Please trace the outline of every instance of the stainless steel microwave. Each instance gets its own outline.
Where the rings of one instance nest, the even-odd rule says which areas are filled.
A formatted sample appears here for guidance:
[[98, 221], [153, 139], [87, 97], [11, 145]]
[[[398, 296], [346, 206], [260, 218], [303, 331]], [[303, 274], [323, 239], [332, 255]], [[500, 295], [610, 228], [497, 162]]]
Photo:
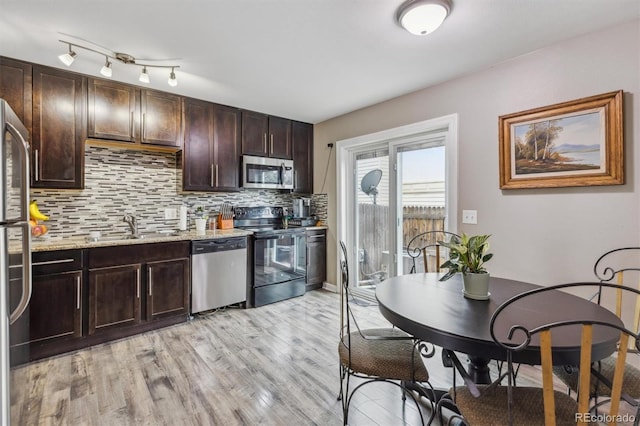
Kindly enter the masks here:
[[294, 189], [294, 172], [292, 160], [243, 155], [243, 187], [251, 189]]

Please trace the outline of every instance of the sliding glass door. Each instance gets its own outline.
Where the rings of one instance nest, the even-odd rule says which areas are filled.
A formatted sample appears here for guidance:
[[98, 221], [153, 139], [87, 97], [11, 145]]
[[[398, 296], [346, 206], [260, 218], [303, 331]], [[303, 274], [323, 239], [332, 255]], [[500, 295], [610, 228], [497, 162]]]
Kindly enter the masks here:
[[352, 267], [352, 275], [358, 276], [356, 284], [358, 288], [375, 289], [376, 284], [385, 279], [388, 273], [390, 246], [390, 230], [388, 226], [390, 214], [390, 203], [389, 184], [390, 180], [389, 167], [389, 154], [387, 146], [380, 149], [374, 149], [356, 154], [354, 167], [355, 173], [355, 194], [353, 208], [356, 226], [356, 259], [357, 269]]
[[[396, 275], [408, 274], [411, 269], [413, 259], [407, 255], [407, 245], [416, 236], [428, 231], [444, 231], [446, 224], [446, 205], [445, 148], [442, 140], [436, 140], [396, 146], [394, 150], [397, 164], [397, 198], [395, 203], [397, 220], [397, 238], [395, 246], [398, 260], [397, 264]], [[416, 272], [424, 272], [424, 262], [416, 262]], [[436, 270], [435, 265], [431, 265], [429, 270]], [[435, 259], [427, 258], [432, 264]]]
[[412, 264], [406, 250], [408, 241], [419, 233], [432, 230], [444, 230], [446, 225], [446, 201], [445, 154], [444, 137], [440, 136], [433, 138], [424, 138], [419, 140], [391, 141], [371, 147], [362, 147], [353, 154], [353, 197], [348, 197], [353, 201], [349, 210], [353, 216], [351, 220], [354, 225], [352, 235], [354, 259], [351, 263], [352, 286], [358, 295], [372, 297], [377, 284], [390, 276], [409, 273]]

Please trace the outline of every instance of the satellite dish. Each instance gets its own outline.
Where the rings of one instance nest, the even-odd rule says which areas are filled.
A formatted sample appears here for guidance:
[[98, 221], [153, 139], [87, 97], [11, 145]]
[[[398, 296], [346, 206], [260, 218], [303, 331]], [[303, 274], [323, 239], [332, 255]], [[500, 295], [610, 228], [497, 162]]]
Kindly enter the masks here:
[[376, 205], [376, 197], [378, 193], [377, 187], [380, 182], [382, 175], [382, 169], [373, 169], [366, 174], [363, 178], [361, 182], [361, 189], [364, 193], [373, 198], [373, 204]]

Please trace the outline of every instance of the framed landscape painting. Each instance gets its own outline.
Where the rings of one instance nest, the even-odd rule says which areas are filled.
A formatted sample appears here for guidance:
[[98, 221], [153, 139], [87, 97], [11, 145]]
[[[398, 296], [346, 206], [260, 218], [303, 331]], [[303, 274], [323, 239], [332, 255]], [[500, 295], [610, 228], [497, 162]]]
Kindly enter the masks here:
[[623, 127], [622, 108], [622, 90], [498, 117], [499, 118], [500, 189], [567, 187], [599, 185], [616, 185], [624, 183]]

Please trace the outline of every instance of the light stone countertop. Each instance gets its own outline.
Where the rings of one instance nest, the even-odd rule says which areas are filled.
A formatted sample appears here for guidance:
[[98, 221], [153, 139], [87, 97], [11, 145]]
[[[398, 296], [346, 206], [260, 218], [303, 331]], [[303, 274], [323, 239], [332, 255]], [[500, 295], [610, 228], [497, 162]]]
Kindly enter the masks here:
[[[32, 252], [51, 251], [57, 250], [80, 249], [140, 244], [180, 241], [194, 241], [198, 240], [248, 236], [254, 232], [245, 230], [233, 228], [224, 230], [207, 230], [203, 235], [194, 231], [187, 231], [176, 234], [160, 235], [156, 233], [151, 234], [139, 239], [119, 238], [111, 236], [104, 236], [102, 240], [95, 241], [89, 240], [87, 235], [54, 240], [51, 240], [46, 237], [40, 237], [32, 238]], [[19, 246], [15, 244], [9, 244], [9, 253], [21, 252]], [[305, 229], [310, 230], [328, 229], [327, 226], [315, 226], [305, 227]]]
[[[237, 237], [252, 235], [253, 232], [234, 228], [225, 230], [207, 230], [203, 235], [195, 231], [181, 232], [177, 234], [159, 235], [155, 233], [143, 238], [134, 239], [124, 238], [120, 239], [112, 236], [106, 236], [96, 241], [90, 240], [85, 236], [71, 237], [58, 240], [48, 240], [45, 238], [32, 238], [32, 250], [33, 252], [104, 247], [165, 242], [198, 240]], [[10, 244], [9, 251], [14, 252], [19, 251], [19, 247]]]

